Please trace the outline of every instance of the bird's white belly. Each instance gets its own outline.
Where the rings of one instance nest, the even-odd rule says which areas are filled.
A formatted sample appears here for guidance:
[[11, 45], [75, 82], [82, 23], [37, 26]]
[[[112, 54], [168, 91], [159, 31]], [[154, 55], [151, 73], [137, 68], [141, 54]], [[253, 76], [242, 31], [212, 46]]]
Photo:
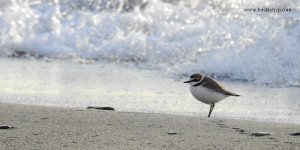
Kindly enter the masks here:
[[212, 104], [212, 102], [216, 103], [227, 97], [227, 96], [213, 91], [209, 89], [205, 88], [201, 86], [199, 86], [195, 87], [191, 85], [190, 88], [190, 90], [193, 96], [198, 100], [204, 103], [208, 104]]

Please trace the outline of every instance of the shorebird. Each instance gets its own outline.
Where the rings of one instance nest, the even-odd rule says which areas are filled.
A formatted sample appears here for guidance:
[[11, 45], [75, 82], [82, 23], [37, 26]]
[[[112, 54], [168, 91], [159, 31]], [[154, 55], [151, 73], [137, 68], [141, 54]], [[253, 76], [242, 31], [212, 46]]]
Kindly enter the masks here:
[[190, 85], [190, 91], [193, 96], [199, 101], [204, 103], [210, 105], [210, 108], [208, 116], [209, 118], [215, 106], [215, 103], [219, 102], [225, 98], [229, 96], [241, 96], [239, 95], [224, 89], [222, 85], [219, 82], [212, 78], [198, 73], [194, 74], [192, 74], [189, 81], [185, 81], [184, 83], [189, 83]]

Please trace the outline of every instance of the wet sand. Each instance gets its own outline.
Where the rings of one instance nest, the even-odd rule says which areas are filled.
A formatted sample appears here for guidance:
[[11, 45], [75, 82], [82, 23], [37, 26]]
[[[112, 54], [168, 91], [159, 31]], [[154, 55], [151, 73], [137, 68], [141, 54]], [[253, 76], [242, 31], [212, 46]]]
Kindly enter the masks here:
[[0, 149], [265, 149], [300, 149], [300, 136], [296, 133], [300, 132], [300, 124], [290, 124], [263, 122], [239, 120], [231, 120], [219, 118], [213, 118], [160, 114], [117, 112], [119, 111], [109, 111], [90, 109], [62, 108], [0, 103], [0, 127], [13, 126], [9, 129], [0, 129]]

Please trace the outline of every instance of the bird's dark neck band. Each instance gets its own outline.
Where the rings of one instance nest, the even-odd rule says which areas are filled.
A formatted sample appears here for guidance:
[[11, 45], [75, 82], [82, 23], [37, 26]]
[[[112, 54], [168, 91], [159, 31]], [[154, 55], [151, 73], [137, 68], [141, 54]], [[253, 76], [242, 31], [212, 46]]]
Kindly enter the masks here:
[[199, 86], [203, 84], [205, 76], [204, 75], [200, 78], [202, 79], [197, 83], [192, 86], [196, 86], [194, 87]]

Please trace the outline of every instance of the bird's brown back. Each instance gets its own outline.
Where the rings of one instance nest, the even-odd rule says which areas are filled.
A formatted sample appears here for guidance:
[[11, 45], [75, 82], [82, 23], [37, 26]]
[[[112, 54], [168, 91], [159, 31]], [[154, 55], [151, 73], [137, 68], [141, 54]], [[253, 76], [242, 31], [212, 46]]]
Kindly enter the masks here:
[[241, 96], [239, 95], [229, 91], [225, 90], [222, 85], [212, 78], [205, 76], [204, 79], [203, 86], [207, 88], [217, 92], [222, 93], [229, 96]]
[[227, 92], [223, 87], [222, 85], [212, 78], [205, 76], [203, 82], [203, 86], [214, 91], [225, 94]]

